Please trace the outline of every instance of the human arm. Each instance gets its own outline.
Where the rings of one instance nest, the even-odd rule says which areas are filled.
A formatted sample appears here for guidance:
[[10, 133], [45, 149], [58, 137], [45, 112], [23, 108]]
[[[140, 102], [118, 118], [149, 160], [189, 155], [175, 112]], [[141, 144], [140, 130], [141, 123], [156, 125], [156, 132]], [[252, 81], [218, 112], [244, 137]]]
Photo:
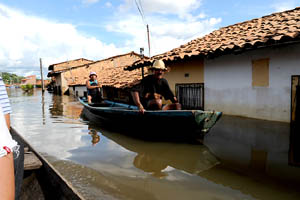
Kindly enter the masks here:
[[99, 81], [97, 86], [91, 86], [89, 80], [88, 81], [87, 79], [86, 84], [87, 89], [91, 89], [100, 88], [100, 86]]
[[15, 191], [14, 174], [14, 170], [13, 153], [10, 153], [5, 156], [1, 157], [0, 158], [0, 195], [1, 199], [8, 199], [13, 200], [15, 197]]
[[168, 83], [166, 79], [163, 79], [162, 82], [163, 91], [163, 95], [166, 100], [171, 100], [172, 103], [178, 103], [178, 101], [176, 97], [171, 90]]
[[14, 171], [14, 167], [13, 152], [12, 154], [13, 149], [17, 146], [17, 144], [12, 138], [7, 127], [6, 126], [6, 122], [4, 117], [4, 113], [2, 109], [2, 107], [0, 107], [0, 195], [1, 199], [14, 199], [15, 192]]
[[144, 114], [145, 110], [141, 102], [140, 103], [139, 92], [137, 91], [132, 91], [131, 93], [133, 100], [135, 104], [138, 108], [141, 113]]
[[0, 78], [0, 105], [3, 111], [8, 129], [10, 129], [10, 113], [12, 112], [11, 107], [7, 93], [5, 85], [1, 77]]

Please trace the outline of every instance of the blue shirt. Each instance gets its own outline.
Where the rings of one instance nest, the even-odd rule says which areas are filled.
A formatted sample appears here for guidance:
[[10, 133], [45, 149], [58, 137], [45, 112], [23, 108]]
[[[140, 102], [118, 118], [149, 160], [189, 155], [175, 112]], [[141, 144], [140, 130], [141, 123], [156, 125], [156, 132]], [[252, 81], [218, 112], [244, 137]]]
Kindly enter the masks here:
[[8, 98], [8, 97], [5, 85], [3, 81], [2, 77], [0, 77], [0, 105], [2, 108], [3, 114], [8, 114], [12, 112], [10, 102]]

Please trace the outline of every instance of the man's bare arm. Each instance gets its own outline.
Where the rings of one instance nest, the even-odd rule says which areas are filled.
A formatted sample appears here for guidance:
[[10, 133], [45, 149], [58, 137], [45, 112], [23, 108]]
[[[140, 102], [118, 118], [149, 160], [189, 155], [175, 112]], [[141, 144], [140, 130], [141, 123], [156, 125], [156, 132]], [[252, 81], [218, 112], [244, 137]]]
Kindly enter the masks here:
[[134, 92], [131, 92], [133, 99], [133, 100], [135, 104], [139, 109], [140, 112], [143, 113], [144, 113], [145, 110], [143, 106], [140, 101], [139, 94], [137, 91], [132, 91]]

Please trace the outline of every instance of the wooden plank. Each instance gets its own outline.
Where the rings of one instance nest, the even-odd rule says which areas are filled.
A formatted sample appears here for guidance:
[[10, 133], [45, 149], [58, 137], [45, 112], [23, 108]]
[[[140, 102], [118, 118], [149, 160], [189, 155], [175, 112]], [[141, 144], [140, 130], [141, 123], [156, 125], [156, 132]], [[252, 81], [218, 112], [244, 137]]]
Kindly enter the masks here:
[[24, 170], [31, 170], [38, 169], [42, 167], [42, 163], [33, 152], [26, 152], [24, 155]]
[[252, 63], [252, 86], [255, 87], [255, 86], [262, 87], [268, 87], [269, 85], [269, 59], [267, 58], [265, 59], [253, 60]]
[[44, 193], [45, 199], [55, 199], [76, 200], [83, 200], [85, 199], [62, 175], [46, 160], [43, 156], [33, 149], [33, 148], [20, 134], [19, 135], [15, 129], [11, 128], [11, 133], [16, 135], [23, 141], [24, 145], [28, 147], [29, 151], [32, 151], [36, 156], [42, 163], [42, 165], [39, 169], [35, 170], [36, 175], [37, 173], [37, 178]]
[[299, 148], [300, 140], [300, 127], [299, 123], [300, 119], [300, 76], [292, 76], [292, 80], [291, 99], [291, 118], [290, 139], [289, 160], [289, 164], [292, 165], [296, 166], [300, 166], [300, 146]]

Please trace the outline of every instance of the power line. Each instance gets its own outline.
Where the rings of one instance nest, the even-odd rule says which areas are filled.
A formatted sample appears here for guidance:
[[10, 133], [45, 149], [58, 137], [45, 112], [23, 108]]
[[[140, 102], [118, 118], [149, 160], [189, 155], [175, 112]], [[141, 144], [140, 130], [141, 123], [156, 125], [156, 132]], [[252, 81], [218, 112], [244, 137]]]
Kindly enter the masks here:
[[149, 53], [149, 57], [151, 57], [150, 44], [150, 32], [148, 22], [147, 24], [146, 19], [145, 17], [143, 8], [141, 0], [135, 0], [135, 3], [140, 14], [142, 18], [142, 20], [143, 22], [146, 27], [147, 31], [148, 47]]
[[143, 10], [141, 4], [139, 4], [137, 0], [135, 0], [136, 5], [139, 12], [142, 18], [144, 24], [146, 25], [147, 24], [144, 16]]

